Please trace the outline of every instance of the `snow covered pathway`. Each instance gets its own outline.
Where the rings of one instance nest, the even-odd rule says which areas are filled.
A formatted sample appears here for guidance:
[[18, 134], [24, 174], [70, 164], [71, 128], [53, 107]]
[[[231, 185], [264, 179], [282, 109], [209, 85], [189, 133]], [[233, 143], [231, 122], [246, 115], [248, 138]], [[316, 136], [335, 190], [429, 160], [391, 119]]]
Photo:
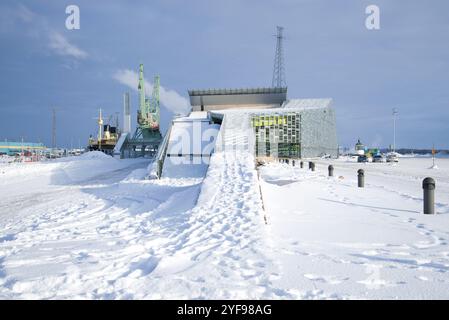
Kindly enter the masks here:
[[[219, 143], [212, 157], [206, 177], [202, 185], [201, 192], [196, 206], [186, 214], [189, 218], [181, 233], [173, 238], [173, 249], [167, 252], [162, 262], [166, 268], [160, 273], [162, 281], [153, 283], [158, 292], [166, 292], [162, 297], [222, 299], [283, 298], [293, 297], [287, 292], [273, 287], [272, 281], [278, 277], [278, 266], [264, 254], [267, 248], [266, 227], [253, 155], [249, 152], [246, 127], [239, 127], [235, 125], [247, 122], [241, 120], [242, 114], [229, 113], [225, 117], [218, 138]], [[239, 117], [241, 121], [235, 121], [234, 117]]]
[[[442, 171], [430, 172], [420, 159], [409, 159], [395, 166], [384, 164], [370, 164], [364, 167], [367, 173], [365, 189], [357, 188], [356, 171], [360, 164], [337, 161], [321, 161], [314, 172], [282, 164], [272, 164], [261, 168], [262, 189], [271, 231], [273, 258], [281, 264], [281, 278], [273, 283], [281, 288], [293, 290], [298, 298], [415, 299], [449, 299], [449, 195], [446, 191], [449, 165], [449, 160], [441, 161]], [[440, 189], [437, 195], [437, 215], [429, 216], [422, 215], [422, 191], [420, 181], [427, 175], [437, 176], [437, 185]], [[327, 178], [327, 166], [331, 162], [336, 168], [334, 178]]]
[[[176, 232], [186, 217], [181, 214], [193, 207], [199, 191], [199, 181], [154, 181], [142, 180], [147, 172], [148, 161], [137, 160], [119, 161], [109, 157], [87, 154], [85, 158], [75, 158], [64, 161], [2, 168], [5, 179], [1, 179], [2, 189], [8, 196], [0, 198], [0, 298], [86, 298], [93, 299], [116, 298], [143, 298], [152, 292], [152, 287], [140, 287], [141, 280], [149, 276], [156, 267], [165, 248], [164, 240], [171, 234]], [[95, 167], [100, 175], [94, 172]], [[179, 198], [185, 199], [180, 203]]]

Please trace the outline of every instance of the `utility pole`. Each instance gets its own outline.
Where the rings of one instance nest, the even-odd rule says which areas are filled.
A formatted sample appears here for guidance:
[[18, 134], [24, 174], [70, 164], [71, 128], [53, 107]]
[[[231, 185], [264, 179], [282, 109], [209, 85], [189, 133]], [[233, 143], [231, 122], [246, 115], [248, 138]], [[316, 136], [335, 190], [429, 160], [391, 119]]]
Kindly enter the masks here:
[[276, 46], [273, 74], [272, 81], [272, 87], [278, 88], [287, 86], [286, 85], [285, 70], [284, 66], [283, 51], [283, 38], [284, 40], [283, 31], [283, 27], [277, 25], [277, 32], [276, 39], [277, 37]]
[[435, 156], [436, 152], [434, 144], [433, 143], [432, 151], [432, 155], [433, 163], [432, 168], [435, 168]]
[[99, 124], [98, 137], [98, 151], [101, 151], [101, 141], [102, 137], [103, 121], [102, 114], [102, 110], [100, 107], [99, 111], [98, 126]]
[[398, 114], [398, 110], [395, 108], [392, 109], [393, 123], [393, 152], [396, 152], [396, 115]]
[[52, 126], [52, 149], [55, 149], [56, 147], [56, 110], [57, 109], [53, 108]]
[[24, 159], [25, 159], [24, 156], [24, 140], [22, 135], [21, 140], [21, 162], [25, 162]]

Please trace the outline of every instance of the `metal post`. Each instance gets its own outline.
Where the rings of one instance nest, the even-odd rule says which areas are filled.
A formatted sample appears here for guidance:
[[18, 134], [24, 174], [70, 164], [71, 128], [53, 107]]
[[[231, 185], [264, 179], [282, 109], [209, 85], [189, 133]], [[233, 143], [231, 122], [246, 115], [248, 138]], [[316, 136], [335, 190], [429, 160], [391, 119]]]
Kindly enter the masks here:
[[395, 108], [394, 107], [392, 111], [393, 117], [393, 152], [396, 152], [396, 116], [398, 113], [397, 109]]
[[434, 196], [435, 184], [435, 180], [432, 178], [428, 177], [424, 179], [422, 184], [423, 188], [423, 193], [424, 203], [423, 207], [424, 211], [424, 214], [435, 214], [435, 201]]
[[295, 166], [295, 160], [292, 160], [292, 166]]
[[334, 167], [331, 165], [329, 165], [328, 168], [328, 173], [329, 177], [332, 177], [333, 175]]
[[309, 171], [312, 167], [312, 163], [313, 162], [309, 161]]
[[364, 174], [364, 170], [362, 169], [360, 169], [357, 171], [358, 175], [358, 187], [360, 188], [364, 188], [364, 181], [365, 183]]
[[303, 161], [300, 161], [300, 168], [303, 168]]
[[315, 163], [313, 162], [311, 162], [311, 170], [314, 171], [315, 171]]
[[289, 159], [284, 160], [286, 161], [286, 164], [289, 164]]

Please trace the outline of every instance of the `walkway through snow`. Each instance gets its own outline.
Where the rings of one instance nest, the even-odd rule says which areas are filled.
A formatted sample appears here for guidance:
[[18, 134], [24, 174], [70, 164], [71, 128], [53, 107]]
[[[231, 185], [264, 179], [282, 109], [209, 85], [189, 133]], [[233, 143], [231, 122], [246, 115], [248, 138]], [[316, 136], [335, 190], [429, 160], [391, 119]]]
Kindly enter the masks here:
[[[270, 223], [270, 237], [273, 241], [273, 258], [281, 264], [282, 277], [274, 284], [280, 288], [295, 290], [299, 298], [438, 299], [449, 299], [449, 176], [441, 172], [429, 172], [426, 162], [419, 159], [405, 159], [395, 166], [384, 164], [370, 164], [366, 165], [332, 160], [316, 166], [318, 171], [314, 172], [283, 164], [271, 164], [261, 168], [262, 186], [265, 204]], [[437, 215], [429, 216], [422, 214], [422, 197], [421, 180], [430, 173], [437, 174], [438, 180]], [[365, 189], [357, 188], [356, 171], [362, 165], [367, 173]], [[335, 167], [336, 178], [327, 178], [327, 165], [330, 161]], [[449, 160], [441, 160], [440, 165], [449, 172]]]

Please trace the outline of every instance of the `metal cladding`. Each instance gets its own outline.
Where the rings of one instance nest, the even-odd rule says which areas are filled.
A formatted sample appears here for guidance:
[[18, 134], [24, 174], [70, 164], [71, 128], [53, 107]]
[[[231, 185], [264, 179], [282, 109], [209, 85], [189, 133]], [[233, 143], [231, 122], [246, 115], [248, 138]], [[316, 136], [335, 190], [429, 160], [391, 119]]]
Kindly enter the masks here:
[[190, 101], [193, 111], [204, 111], [224, 109], [231, 109], [256, 107], [260, 108], [279, 107], [287, 100], [287, 90], [286, 86], [281, 88], [257, 88], [235, 89], [218, 89], [196, 90], [189, 90]]

